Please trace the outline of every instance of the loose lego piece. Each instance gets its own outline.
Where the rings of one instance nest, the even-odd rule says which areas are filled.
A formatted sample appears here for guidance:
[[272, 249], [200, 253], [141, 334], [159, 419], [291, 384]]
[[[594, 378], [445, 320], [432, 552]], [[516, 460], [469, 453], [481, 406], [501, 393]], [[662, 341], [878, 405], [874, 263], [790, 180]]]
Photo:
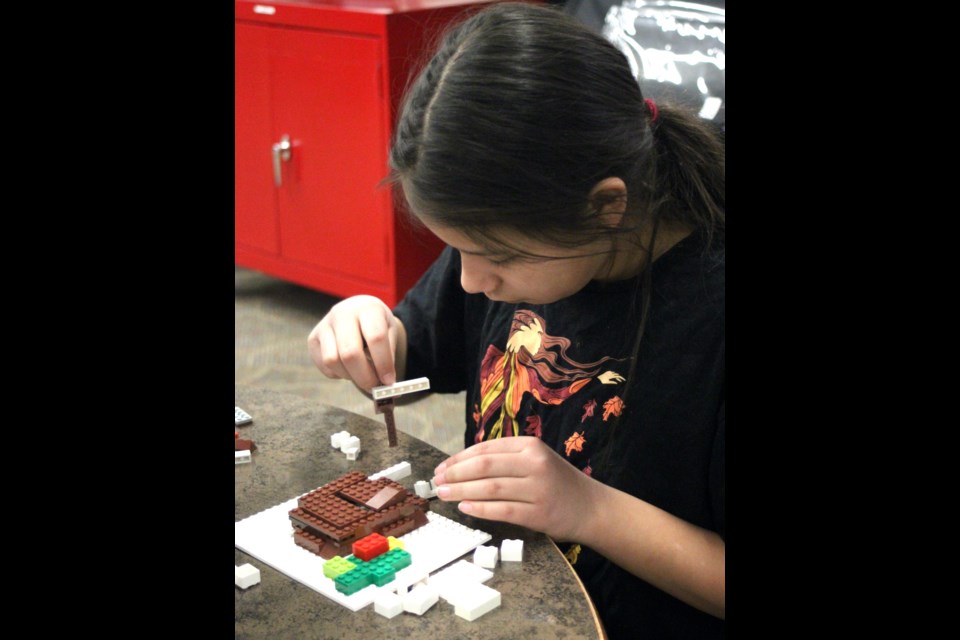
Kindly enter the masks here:
[[465, 586], [458, 596], [454, 612], [458, 616], [470, 621], [474, 620], [501, 605], [501, 593], [483, 584], [474, 583]]
[[349, 460], [355, 461], [357, 458], [360, 451], [360, 447], [355, 447], [353, 448], [349, 448], [345, 451], [346, 457]]
[[494, 575], [492, 571], [482, 568], [475, 564], [462, 559], [428, 577], [427, 583], [437, 590], [441, 598], [453, 605], [458, 605], [458, 597], [465, 586], [476, 583], [482, 583], [488, 580]]
[[235, 426], [245, 425], [250, 423], [254, 420], [249, 414], [238, 406], [235, 406]]
[[235, 451], [239, 451], [243, 450], [252, 451], [256, 450], [256, 445], [252, 440], [248, 439], [244, 439], [237, 437], [235, 440]]
[[403, 607], [405, 611], [418, 615], [422, 615], [429, 609], [439, 601], [439, 595], [435, 589], [427, 584], [418, 584], [408, 593], [403, 598]]
[[340, 440], [340, 451], [346, 453], [347, 449], [355, 448], [359, 449], [361, 447], [361, 443], [359, 437], [351, 435], [342, 436]]
[[484, 568], [491, 569], [495, 568], [497, 563], [499, 553], [497, 547], [493, 546], [479, 546], [474, 550], [473, 563]]
[[235, 453], [235, 464], [242, 464], [251, 462], [251, 452], [248, 450], [236, 450]]
[[248, 563], [239, 566], [235, 566], [235, 586], [245, 589], [259, 583], [261, 578], [259, 569]]
[[411, 475], [412, 471], [410, 463], [406, 461], [404, 461], [380, 471], [368, 477], [369, 480], [376, 480], [385, 477], [395, 481], [398, 481]]
[[392, 618], [403, 612], [403, 601], [400, 595], [390, 591], [382, 590], [377, 595], [374, 600], [374, 608], [376, 613], [388, 618]]
[[504, 562], [521, 562], [523, 554], [523, 541], [518, 539], [505, 539], [501, 544], [500, 560]]
[[334, 448], [341, 448], [341, 439], [348, 438], [352, 435], [350, 433], [344, 430], [331, 435], [331, 446]]

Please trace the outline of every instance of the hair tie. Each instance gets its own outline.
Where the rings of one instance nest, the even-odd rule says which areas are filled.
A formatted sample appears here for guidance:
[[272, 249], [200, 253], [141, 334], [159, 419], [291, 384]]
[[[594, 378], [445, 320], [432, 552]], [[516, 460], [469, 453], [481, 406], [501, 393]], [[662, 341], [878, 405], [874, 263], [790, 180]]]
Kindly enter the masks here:
[[652, 99], [646, 98], [644, 101], [648, 108], [650, 112], [650, 117], [651, 123], [656, 122], [658, 115], [658, 110], [656, 105]]

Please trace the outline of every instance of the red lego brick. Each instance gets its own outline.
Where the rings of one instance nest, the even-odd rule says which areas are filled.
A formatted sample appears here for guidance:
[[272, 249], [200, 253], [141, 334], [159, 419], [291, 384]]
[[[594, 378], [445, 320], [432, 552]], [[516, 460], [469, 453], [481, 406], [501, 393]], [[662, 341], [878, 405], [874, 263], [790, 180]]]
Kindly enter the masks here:
[[255, 444], [252, 440], [246, 439], [242, 439], [236, 436], [235, 441], [235, 450], [248, 450], [252, 451], [256, 450]]
[[352, 546], [354, 556], [368, 562], [380, 555], [389, 551], [389, 544], [386, 537], [377, 533], [373, 533], [354, 542]]

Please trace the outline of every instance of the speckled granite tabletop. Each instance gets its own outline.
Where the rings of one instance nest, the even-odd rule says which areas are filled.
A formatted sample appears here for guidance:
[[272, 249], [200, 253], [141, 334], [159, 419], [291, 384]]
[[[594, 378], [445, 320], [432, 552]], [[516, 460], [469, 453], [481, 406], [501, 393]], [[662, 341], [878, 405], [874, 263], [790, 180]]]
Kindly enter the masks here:
[[[502, 605], [472, 622], [454, 615], [453, 606], [442, 599], [422, 616], [404, 612], [390, 620], [376, 613], [372, 604], [354, 612], [236, 548], [235, 564], [251, 563], [261, 571], [261, 583], [245, 590], [235, 587], [235, 638], [380, 640], [428, 638], [432, 640], [465, 639], [595, 639], [603, 635], [588, 597], [558, 548], [544, 535], [507, 524], [481, 520], [461, 514], [452, 504], [432, 499], [431, 510], [493, 536], [487, 544], [498, 546], [506, 538], [524, 540], [522, 563], [498, 563], [486, 585], [501, 592]], [[405, 460], [411, 464], [412, 474], [399, 482], [410, 490], [416, 480], [429, 480], [436, 465], [447, 457], [442, 451], [399, 431], [399, 446], [389, 449], [384, 423], [292, 395], [237, 385], [235, 403], [253, 416], [255, 422], [238, 428], [241, 436], [257, 444], [250, 463], [235, 466], [235, 522], [316, 488], [356, 469], [370, 475]], [[362, 449], [355, 462], [330, 445], [330, 435], [343, 430], [360, 437]], [[404, 407], [398, 407], [395, 412], [397, 424], [402, 426]]]

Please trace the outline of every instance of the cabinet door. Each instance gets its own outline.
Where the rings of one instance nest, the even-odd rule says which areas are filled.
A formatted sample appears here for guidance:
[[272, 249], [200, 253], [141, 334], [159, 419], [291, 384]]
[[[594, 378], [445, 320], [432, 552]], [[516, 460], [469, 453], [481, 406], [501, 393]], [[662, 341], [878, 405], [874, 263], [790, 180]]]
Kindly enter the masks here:
[[238, 245], [274, 256], [278, 255], [280, 250], [277, 190], [274, 185], [271, 166], [271, 150], [273, 142], [272, 115], [269, 86], [270, 66], [270, 49], [273, 45], [276, 29], [265, 27], [237, 24], [235, 28], [235, 238]]
[[270, 67], [274, 139], [289, 136], [293, 148], [290, 160], [283, 165], [283, 186], [277, 190], [280, 213], [280, 247], [285, 259], [306, 263], [339, 276], [385, 283], [392, 277], [392, 213], [388, 190], [376, 188], [387, 171], [386, 156], [389, 142], [385, 122], [385, 102], [382, 96], [381, 42], [379, 38], [313, 30], [287, 29], [277, 32]]

